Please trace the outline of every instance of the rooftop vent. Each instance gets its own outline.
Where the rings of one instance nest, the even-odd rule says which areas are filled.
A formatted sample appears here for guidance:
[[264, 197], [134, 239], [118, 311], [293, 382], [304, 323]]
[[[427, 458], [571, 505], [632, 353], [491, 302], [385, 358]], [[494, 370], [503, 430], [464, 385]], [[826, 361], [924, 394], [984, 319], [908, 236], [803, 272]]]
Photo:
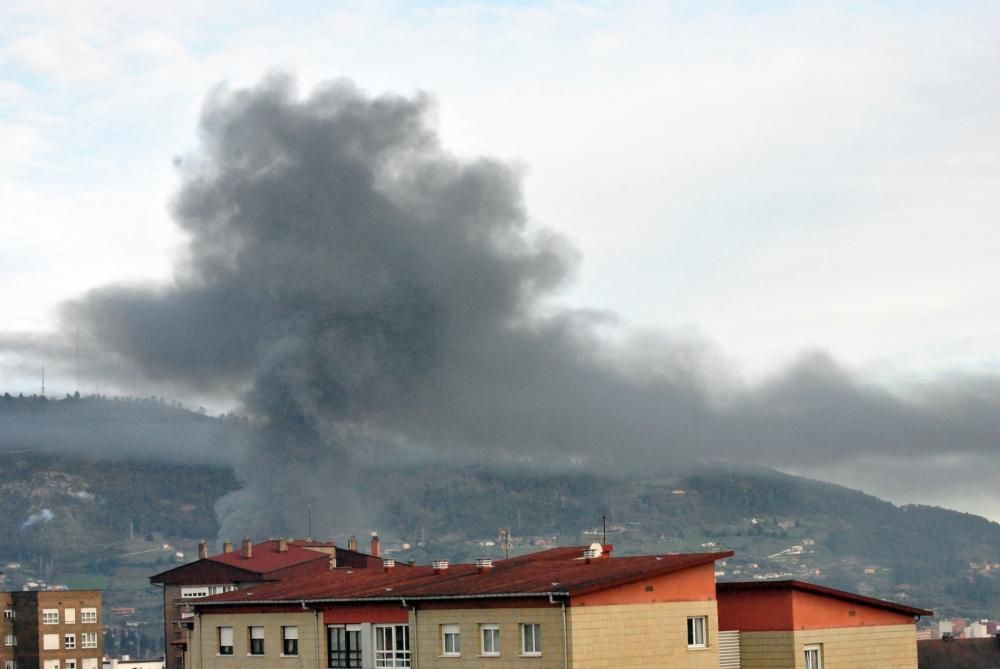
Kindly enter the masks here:
[[243, 559], [249, 559], [253, 557], [253, 544], [250, 538], [248, 537], [243, 540], [242, 545], [242, 549], [241, 553]]
[[383, 568], [387, 571], [395, 567], [396, 563], [395, 559], [389, 558], [384, 558], [383, 561]]
[[436, 560], [432, 562], [432, 566], [435, 574], [440, 573], [448, 569], [449, 568], [449, 564], [448, 560]]
[[598, 543], [595, 542], [588, 547], [584, 552], [583, 557], [587, 559], [592, 559], [601, 557], [603, 550], [602, 546]]
[[478, 558], [476, 561], [477, 572], [480, 573], [491, 570], [494, 567], [492, 558]]

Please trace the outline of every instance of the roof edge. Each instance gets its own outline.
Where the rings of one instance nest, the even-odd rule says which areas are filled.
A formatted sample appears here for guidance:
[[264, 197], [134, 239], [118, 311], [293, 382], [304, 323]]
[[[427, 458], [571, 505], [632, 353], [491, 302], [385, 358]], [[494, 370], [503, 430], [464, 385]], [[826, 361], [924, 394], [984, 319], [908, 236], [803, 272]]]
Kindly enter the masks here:
[[744, 581], [722, 582], [716, 584], [717, 590], [747, 591], [760, 590], [794, 590], [827, 596], [845, 601], [858, 603], [919, 617], [924, 616], [934, 616], [933, 611], [913, 607], [886, 600], [875, 598], [795, 579], [782, 579], [769, 581]]

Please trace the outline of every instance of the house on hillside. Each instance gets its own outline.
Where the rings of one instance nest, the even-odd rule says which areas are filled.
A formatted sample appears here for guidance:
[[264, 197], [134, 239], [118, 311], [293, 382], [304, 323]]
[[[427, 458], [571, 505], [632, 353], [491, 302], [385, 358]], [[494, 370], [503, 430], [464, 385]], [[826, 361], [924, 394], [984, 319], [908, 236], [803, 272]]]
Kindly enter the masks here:
[[337, 570], [196, 601], [189, 655], [192, 669], [232, 669], [246, 665], [246, 657], [260, 657], [264, 665], [318, 668], [417, 667], [421, 669], [473, 667], [560, 669], [604, 669], [617, 666], [644, 667], [680, 666], [692, 669], [719, 669], [718, 610], [715, 595], [715, 561], [731, 556], [732, 552], [611, 558], [609, 545], [587, 547], [559, 548], [505, 560], [452, 565], [440, 560], [432, 565], [402, 569], [387, 559], [381, 569]]
[[741, 666], [756, 669], [883, 669], [888, 667], [915, 669], [917, 665], [916, 619], [932, 612], [796, 580], [722, 583], [717, 584], [720, 630], [738, 634]]
[[335, 543], [306, 540], [270, 540], [254, 545], [249, 538], [243, 541], [240, 551], [234, 551], [232, 543], [226, 542], [222, 553], [209, 556], [206, 542], [200, 542], [198, 560], [151, 576], [149, 582], [162, 588], [166, 669], [185, 669], [184, 655], [188, 645], [188, 634], [193, 614], [189, 604], [200, 599], [250, 586], [325, 573], [337, 569], [362, 569], [374, 564], [381, 571], [380, 545], [378, 535], [372, 535], [372, 555], [357, 552], [357, 542], [352, 539], [351, 546], [354, 550], [339, 548]]

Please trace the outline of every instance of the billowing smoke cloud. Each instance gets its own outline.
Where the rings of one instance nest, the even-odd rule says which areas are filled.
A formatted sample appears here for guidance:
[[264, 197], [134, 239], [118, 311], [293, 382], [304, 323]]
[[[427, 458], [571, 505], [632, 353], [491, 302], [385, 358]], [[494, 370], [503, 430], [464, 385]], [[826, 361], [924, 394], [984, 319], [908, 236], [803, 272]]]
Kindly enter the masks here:
[[43, 508], [38, 512], [30, 515], [21, 526], [22, 530], [41, 524], [47, 523], [54, 519], [55, 516], [51, 510], [47, 508]]
[[203, 112], [201, 151], [182, 161], [183, 185], [173, 205], [176, 220], [191, 239], [171, 285], [154, 288], [112, 286], [92, 293], [67, 308], [66, 319], [153, 380], [208, 393], [237, 391], [262, 428], [240, 470], [247, 486], [218, 503], [223, 535], [301, 533], [310, 508], [318, 532], [337, 530], [337, 517], [359, 514], [376, 495], [352, 488], [352, 455], [360, 444], [383, 443], [487, 454], [503, 453], [575, 455], [604, 465], [677, 467], [708, 456], [811, 465], [867, 453], [925, 454], [944, 448], [976, 455], [996, 455], [997, 397], [995, 385], [960, 386], [906, 401], [858, 382], [822, 355], [809, 357], [772, 381], [748, 390], [723, 379], [706, 347], [654, 337], [618, 338], [626, 344], [608, 345], [599, 334], [613, 323], [607, 315], [561, 310], [554, 301], [574, 268], [574, 252], [557, 234], [528, 226], [516, 170], [490, 159], [462, 161], [443, 150], [430, 124], [431, 106], [426, 97], [367, 96], [347, 82], [333, 83], [300, 100], [289, 78], [275, 76], [254, 89], [214, 91]]

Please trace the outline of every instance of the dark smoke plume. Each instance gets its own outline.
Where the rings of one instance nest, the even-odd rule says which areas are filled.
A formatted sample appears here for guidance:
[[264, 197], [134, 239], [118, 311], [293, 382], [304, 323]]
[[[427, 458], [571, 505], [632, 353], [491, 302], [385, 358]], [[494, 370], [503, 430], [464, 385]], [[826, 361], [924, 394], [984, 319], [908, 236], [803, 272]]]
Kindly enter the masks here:
[[308, 508], [320, 533], [337, 529], [337, 516], [360, 513], [372, 496], [351, 487], [354, 454], [363, 443], [433, 448], [441, 452], [573, 455], [604, 466], [676, 468], [709, 456], [811, 466], [871, 452], [919, 455], [945, 448], [976, 456], [996, 454], [997, 388], [960, 383], [955, 391], [904, 400], [858, 382], [823, 356], [813, 356], [770, 382], [749, 390], [723, 378], [706, 346], [645, 337], [612, 347], [600, 338], [609, 316], [561, 309], [553, 302], [576, 264], [573, 250], [554, 233], [529, 229], [516, 170], [490, 159], [462, 161], [443, 150], [429, 121], [432, 109], [427, 97], [369, 97], [345, 81], [323, 86], [306, 99], [298, 98], [290, 78], [275, 77], [250, 90], [219, 89], [210, 96], [201, 123], [202, 147], [182, 163], [183, 185], [173, 205], [175, 219], [191, 239], [171, 284], [154, 289], [114, 286], [93, 292], [67, 308], [67, 322], [79, 323], [83, 333], [139, 367], [145, 378], [206, 393], [238, 392], [261, 428], [240, 471], [247, 485], [218, 504], [223, 536], [301, 533]]

